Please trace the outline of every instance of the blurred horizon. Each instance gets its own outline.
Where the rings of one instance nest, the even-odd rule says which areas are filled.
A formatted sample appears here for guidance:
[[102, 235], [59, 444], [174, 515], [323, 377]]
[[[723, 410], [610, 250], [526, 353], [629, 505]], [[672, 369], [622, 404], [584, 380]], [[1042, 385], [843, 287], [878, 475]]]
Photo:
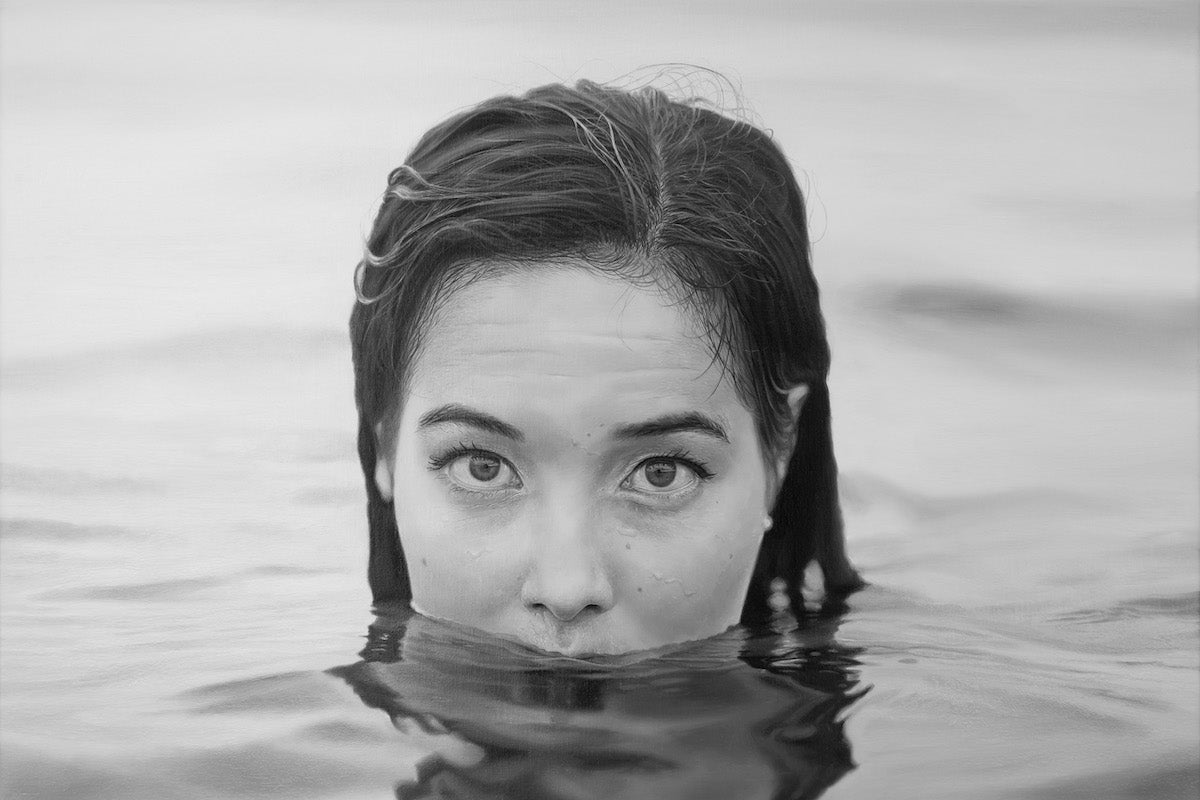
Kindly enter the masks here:
[[1200, 9], [1182, 2], [806, 2], [730, 10], [717, 3], [614, 8], [537, 2], [161, 3], [5, 3], [0, 9], [0, 365], [4, 386], [0, 431], [7, 468], [75, 460], [101, 474], [142, 474], [139, 454], [77, 448], [120, 420], [144, 418], [222, 432], [255, 415], [311, 420], [351, 452], [355, 416], [346, 324], [353, 300], [352, 273], [387, 175], [433, 122], [493, 95], [556, 80], [614, 80], [686, 62], [718, 74], [667, 67], [664, 77], [768, 128], [788, 155], [807, 196], [815, 265], [835, 359], [830, 380], [840, 465], [935, 494], [1037, 485], [1130, 493], [1156, 518], [1195, 519], [1196, 450], [1198, 83]]
[[689, 63], [725, 75], [741, 97], [726, 97], [710, 74], [695, 81], [772, 131], [791, 160], [809, 199], [816, 268], [830, 303], [833, 330], [852, 325], [855, 291], [879, 283], [945, 283], [1066, 303], [1146, 305], [1196, 297], [1197, 9], [1187, 2], [820, 2], [752, 4], [736, 15], [740, 30], [721, 24], [721, 3], [615, 7], [531, 2], [449, 3], [148, 3], [5, 2], [0, 8], [0, 288], [1, 361], [87, 351], [220, 328], [292, 326], [342, 330], [353, 299], [350, 277], [385, 178], [427, 127], [456, 111], [491, 96], [553, 81], [614, 80], [658, 64]]

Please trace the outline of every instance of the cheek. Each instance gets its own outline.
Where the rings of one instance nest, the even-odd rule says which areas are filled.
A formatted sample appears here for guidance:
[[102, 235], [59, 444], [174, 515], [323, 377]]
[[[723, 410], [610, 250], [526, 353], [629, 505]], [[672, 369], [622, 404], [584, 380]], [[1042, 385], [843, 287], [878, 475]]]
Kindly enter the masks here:
[[624, 570], [627, 576], [624, 595], [634, 607], [637, 615], [647, 629], [658, 632], [668, 639], [680, 630], [712, 635], [737, 622], [741, 612], [746, 588], [762, 538], [762, 498], [760, 489], [752, 481], [734, 491], [725, 492], [684, 520], [676, 520], [662, 536], [630, 537], [623, 555]]
[[492, 542], [462, 531], [461, 526], [436, 519], [422, 519], [419, 511], [415, 514], [397, 513], [397, 521], [412, 583], [414, 607], [427, 615], [481, 627], [495, 614], [506, 609], [519, 594], [520, 580], [523, 572], [520, 556], [511, 548], [498, 547]]
[[413, 605], [427, 615], [482, 627], [517, 597], [524, 568], [519, 548], [499, 546], [499, 521], [479, 518], [455, 506], [440, 483], [429, 470], [398, 459], [395, 498], [395, 516], [413, 590]]

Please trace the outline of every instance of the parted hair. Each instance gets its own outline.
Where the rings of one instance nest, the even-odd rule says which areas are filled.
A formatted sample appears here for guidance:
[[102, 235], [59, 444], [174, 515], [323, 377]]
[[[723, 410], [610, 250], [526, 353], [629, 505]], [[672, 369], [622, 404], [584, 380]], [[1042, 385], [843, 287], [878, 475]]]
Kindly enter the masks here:
[[[423, 136], [404, 163], [393, 171], [354, 278], [357, 297], [350, 322], [359, 423], [358, 450], [366, 482], [370, 536], [369, 581], [375, 603], [406, 603], [412, 596], [392, 505], [374, 485], [376, 462], [391, 442], [407, 374], [435, 311], [465, 284], [498, 271], [566, 259], [639, 283], [652, 283], [691, 309], [707, 331], [714, 357], [753, 414], [764, 455], [793, 451], [753, 573], [742, 616], [744, 623], [766, 619], [773, 580], [782, 579], [795, 612], [803, 613], [801, 589], [805, 567], [814, 559], [821, 565], [827, 593], [837, 597], [862, 585], [845, 554], [826, 380], [831, 360], [811, 260], [804, 198], [780, 148], [758, 127], [695, 103], [674, 101], [658, 89], [621, 90], [583, 81], [572, 87], [556, 84], [488, 100], [435, 126]], [[810, 387], [795, 425], [786, 392], [799, 383]]]

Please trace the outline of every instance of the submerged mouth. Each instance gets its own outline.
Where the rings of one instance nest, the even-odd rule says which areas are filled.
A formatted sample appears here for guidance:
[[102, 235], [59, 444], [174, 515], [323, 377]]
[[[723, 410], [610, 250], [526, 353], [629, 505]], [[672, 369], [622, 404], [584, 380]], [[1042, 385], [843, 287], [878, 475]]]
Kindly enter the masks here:
[[660, 654], [664, 648], [659, 642], [647, 641], [645, 634], [636, 628], [626, 629], [610, 617], [592, 617], [578, 618], [565, 622], [549, 615], [527, 616], [514, 632], [512, 638], [521, 646], [535, 651], [541, 657], [551, 656], [558, 660], [583, 662], [595, 666], [629, 664]]
[[633, 636], [619, 634], [591, 621], [563, 623], [556, 620], [539, 619], [530, 622], [513, 638], [519, 645], [534, 651], [543, 658], [550, 657], [563, 663], [577, 663], [597, 667], [620, 667], [656, 658], [687, 645], [688, 641], [664, 643], [649, 643]]
[[734, 625], [716, 637], [689, 638], [670, 641], [650, 640], [639, 629], [613, 631], [608, 623], [592, 619], [566, 623], [526, 616], [518, 621], [488, 629], [431, 616], [417, 609], [412, 609], [413, 615], [407, 625], [407, 648], [420, 647], [420, 642], [431, 642], [434, 648], [451, 643], [467, 647], [481, 667], [491, 666], [506, 669], [532, 664], [539, 668], [556, 667], [606, 670], [627, 667], [664, 658], [680, 663], [695, 663], [697, 647], [710, 643], [700, 656], [710, 660], [717, 651], [721, 660], [727, 660], [730, 653], [741, 652], [745, 636]]
[[574, 659], [587, 659], [599, 656], [612, 655], [623, 652], [622, 648], [614, 647], [614, 643], [605, 636], [599, 636], [587, 625], [560, 625], [544, 623], [531, 625], [520, 636], [520, 642], [543, 653]]

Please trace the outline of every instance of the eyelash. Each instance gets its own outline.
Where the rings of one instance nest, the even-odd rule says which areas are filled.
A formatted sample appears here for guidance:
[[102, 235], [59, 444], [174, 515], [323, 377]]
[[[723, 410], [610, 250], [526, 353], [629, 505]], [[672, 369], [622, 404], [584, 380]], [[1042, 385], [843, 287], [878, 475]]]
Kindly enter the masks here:
[[649, 462], [657, 460], [672, 460], [680, 462], [691, 469], [702, 480], [707, 480], [713, 477], [714, 473], [708, 469], [707, 464], [694, 457], [691, 453], [681, 448], [648, 457], [638, 462], [636, 469]]
[[461, 442], [443, 454], [431, 456], [429, 460], [429, 470], [438, 471], [459, 457], [466, 455], [486, 455], [500, 457], [491, 452], [472, 444]]
[[[634, 470], [649, 462], [657, 460], [672, 460], [680, 462], [691, 469], [704, 482], [715, 476], [706, 463], [693, 456], [690, 452], [681, 448], [677, 448], [668, 452], [664, 452], [644, 458], [635, 465]], [[444, 453], [429, 457], [429, 470], [434, 471], [440, 470], [456, 459], [465, 455], [485, 455], [498, 457], [512, 468], [511, 463], [494, 453], [467, 442], [460, 442]]]

